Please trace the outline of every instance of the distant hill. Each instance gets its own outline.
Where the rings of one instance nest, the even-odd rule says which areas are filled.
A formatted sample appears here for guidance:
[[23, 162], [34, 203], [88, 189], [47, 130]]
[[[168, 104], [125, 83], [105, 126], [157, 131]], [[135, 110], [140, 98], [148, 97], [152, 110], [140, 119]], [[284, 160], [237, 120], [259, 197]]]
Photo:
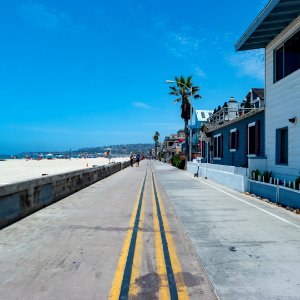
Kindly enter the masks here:
[[98, 153], [102, 153], [106, 151], [106, 149], [110, 148], [111, 150], [112, 155], [117, 154], [141, 153], [145, 155], [149, 154], [150, 151], [154, 148], [154, 144], [150, 143], [143, 144], [139, 143], [141, 144], [128, 144], [112, 145], [96, 147], [91, 147], [81, 148], [75, 151], [71, 151], [74, 153], [74, 152], [83, 153], [91, 153], [89, 154]]
[[112, 145], [96, 147], [89, 147], [81, 148], [77, 150], [67, 151], [37, 151], [23, 152], [13, 155], [0, 155], [0, 159], [4, 159], [13, 157], [18, 158], [26, 157], [28, 156], [32, 157], [36, 157], [40, 155], [46, 156], [48, 153], [52, 153], [53, 155], [57, 156], [61, 155], [65, 157], [69, 157], [70, 153], [74, 156], [79, 155], [91, 155], [102, 154], [109, 148], [111, 149], [111, 153], [113, 156], [124, 155], [128, 155], [132, 153], [135, 154], [139, 153], [144, 155], [148, 155], [154, 147], [154, 144], [150, 143], [146, 143], [144, 144], [141, 143], [137, 144], [128, 144]]

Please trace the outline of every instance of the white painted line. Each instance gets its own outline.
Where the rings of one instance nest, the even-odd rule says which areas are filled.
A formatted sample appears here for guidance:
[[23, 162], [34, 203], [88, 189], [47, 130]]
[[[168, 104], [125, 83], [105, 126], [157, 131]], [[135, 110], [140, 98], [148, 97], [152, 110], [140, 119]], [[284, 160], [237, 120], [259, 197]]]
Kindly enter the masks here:
[[252, 207], [256, 208], [261, 211], [288, 224], [298, 229], [300, 229], [300, 226], [289, 221], [270, 212], [251, 203], [250, 203], [247, 201], [237, 197], [210, 184], [205, 182], [198, 178], [196, 178], [186, 173], [183, 173], [187, 176], [193, 179], [201, 182], [225, 194], [230, 196], [235, 199]]

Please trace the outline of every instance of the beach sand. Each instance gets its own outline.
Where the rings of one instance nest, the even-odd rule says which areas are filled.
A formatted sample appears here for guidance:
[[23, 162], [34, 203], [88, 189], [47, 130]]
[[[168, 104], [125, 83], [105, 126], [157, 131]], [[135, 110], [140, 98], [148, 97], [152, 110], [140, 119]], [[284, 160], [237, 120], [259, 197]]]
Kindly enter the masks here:
[[[57, 159], [49, 160], [45, 159], [41, 160], [11, 159], [4, 161], [0, 161], [0, 185], [3, 185], [15, 182], [26, 180], [43, 176], [42, 174], [52, 175], [82, 169], [86, 169], [92, 167], [95, 165], [99, 166], [108, 164], [109, 160], [106, 158], [100, 157], [98, 158], [82, 158], [62, 159]], [[114, 158], [110, 161], [119, 162], [129, 160], [129, 158]]]

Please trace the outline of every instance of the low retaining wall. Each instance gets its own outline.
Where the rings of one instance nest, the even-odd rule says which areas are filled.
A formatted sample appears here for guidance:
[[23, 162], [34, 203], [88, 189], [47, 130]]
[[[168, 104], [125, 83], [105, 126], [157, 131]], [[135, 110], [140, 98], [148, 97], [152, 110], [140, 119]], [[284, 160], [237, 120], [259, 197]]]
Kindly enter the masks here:
[[270, 184], [262, 182], [251, 180], [249, 178], [249, 192], [269, 200], [272, 202], [280, 204], [286, 206], [294, 208], [300, 208], [300, 191], [295, 190], [278, 185]]
[[[198, 176], [206, 177], [208, 179], [216, 182], [238, 191], [243, 192], [247, 191], [248, 185], [247, 168], [239, 168], [231, 166], [212, 164], [200, 163], [199, 167]], [[194, 162], [187, 162], [187, 171], [193, 174], [197, 173], [198, 163]]]
[[0, 186], [0, 229], [44, 207], [70, 195], [90, 185], [115, 173], [129, 166], [131, 162], [127, 161], [128, 162], [117, 163], [91, 168], [65, 173], [28, 180], [2, 186]]

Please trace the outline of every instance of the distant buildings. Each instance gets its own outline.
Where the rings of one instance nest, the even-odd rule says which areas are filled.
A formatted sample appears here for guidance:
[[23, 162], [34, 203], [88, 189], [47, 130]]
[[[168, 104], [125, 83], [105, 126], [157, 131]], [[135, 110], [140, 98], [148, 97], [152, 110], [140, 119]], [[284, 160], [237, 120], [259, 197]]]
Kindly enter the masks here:
[[171, 134], [170, 136], [166, 136], [163, 143], [164, 155], [164, 157], [165, 161], [169, 161], [170, 159], [173, 155], [181, 153], [183, 151], [182, 146], [185, 140], [185, 135], [184, 130], [180, 130], [175, 134]]

